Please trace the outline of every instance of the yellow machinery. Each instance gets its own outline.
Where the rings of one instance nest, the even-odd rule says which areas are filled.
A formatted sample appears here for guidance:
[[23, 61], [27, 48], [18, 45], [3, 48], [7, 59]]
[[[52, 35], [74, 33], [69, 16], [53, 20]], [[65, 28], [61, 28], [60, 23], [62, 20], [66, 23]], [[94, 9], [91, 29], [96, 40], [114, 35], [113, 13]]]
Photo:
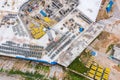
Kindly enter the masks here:
[[97, 76], [101, 77], [102, 75], [102, 73], [97, 72], [96, 75]]
[[39, 27], [35, 27], [35, 26], [32, 22], [29, 27], [30, 27], [30, 30], [32, 35], [34, 39], [39, 39], [46, 34], [45, 33], [43, 30], [44, 26], [42, 25]]
[[108, 74], [104, 74], [103, 77], [103, 79], [108, 80], [109, 76]]
[[48, 23], [50, 27], [51, 26], [52, 26], [57, 23], [56, 21], [51, 19], [48, 17], [44, 17], [43, 19], [47, 25]]
[[88, 71], [87, 75], [92, 78], [96, 80], [108, 80], [109, 78], [110, 70], [111, 72], [110, 68], [104, 68], [103, 66], [99, 65], [94, 65], [92, 64], [89, 71]]
[[95, 80], [101, 80], [101, 77], [97, 76], [95, 76]]
[[97, 66], [92, 65], [91, 69], [95, 70], [96, 71], [97, 70]]
[[91, 69], [90, 72], [90, 73], [95, 74], [95, 71]]
[[94, 78], [94, 74], [88, 73], [88, 76], [92, 78]]
[[106, 68], [105, 71], [106, 74], [110, 74], [110, 68]]
[[43, 30], [44, 27], [48, 27], [52, 26], [57, 22], [53, 20], [48, 17], [43, 17], [45, 18], [41, 18], [40, 20], [36, 18], [33, 19], [34, 21], [40, 24], [40, 27], [35, 27], [37, 26], [33, 23], [30, 24], [29, 27], [32, 35], [34, 39], [39, 39], [46, 34], [45, 33]]
[[98, 68], [98, 72], [102, 73], [103, 71], [103, 69], [102, 68]]
[[44, 21], [48, 23], [50, 23], [52, 20], [48, 17], [44, 17]]

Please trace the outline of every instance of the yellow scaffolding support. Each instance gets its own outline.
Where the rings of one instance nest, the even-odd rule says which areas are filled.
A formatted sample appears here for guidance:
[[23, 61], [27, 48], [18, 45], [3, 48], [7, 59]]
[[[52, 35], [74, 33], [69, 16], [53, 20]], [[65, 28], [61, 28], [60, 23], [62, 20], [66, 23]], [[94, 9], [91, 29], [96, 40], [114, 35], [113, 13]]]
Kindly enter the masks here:
[[45, 33], [43, 30], [44, 26], [42, 25], [39, 26], [41, 27], [35, 27], [35, 24], [31, 23], [29, 27], [30, 27], [31, 35], [32, 35], [34, 39], [38, 39], [42, 37]]

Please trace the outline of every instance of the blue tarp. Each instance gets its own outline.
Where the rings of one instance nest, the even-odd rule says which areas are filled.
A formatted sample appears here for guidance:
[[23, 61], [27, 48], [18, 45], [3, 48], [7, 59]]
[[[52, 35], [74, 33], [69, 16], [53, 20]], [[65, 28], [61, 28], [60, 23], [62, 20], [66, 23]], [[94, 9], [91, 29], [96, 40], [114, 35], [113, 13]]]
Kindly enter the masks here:
[[91, 54], [92, 56], [96, 56], [98, 54], [96, 52], [92, 51]]
[[57, 64], [57, 62], [52, 62], [50, 63], [44, 60], [39, 60], [28, 58], [17, 56], [16, 57], [16, 58], [21, 59], [33, 61], [38, 62], [40, 62], [53, 65]]
[[57, 62], [52, 62], [49, 64], [53, 65], [57, 64]]
[[32, 12], [32, 8], [29, 8], [28, 11], [31, 12]]
[[41, 9], [40, 14], [42, 14], [42, 16], [46, 17], [48, 15], [42, 10]]
[[79, 30], [79, 32], [83, 32], [84, 30], [84, 28], [80, 27]]
[[109, 59], [113, 60], [114, 59], [115, 59], [111, 54], [109, 57]]
[[114, 2], [111, 0], [106, 8], [106, 11], [109, 12], [111, 11], [112, 7], [112, 6]]

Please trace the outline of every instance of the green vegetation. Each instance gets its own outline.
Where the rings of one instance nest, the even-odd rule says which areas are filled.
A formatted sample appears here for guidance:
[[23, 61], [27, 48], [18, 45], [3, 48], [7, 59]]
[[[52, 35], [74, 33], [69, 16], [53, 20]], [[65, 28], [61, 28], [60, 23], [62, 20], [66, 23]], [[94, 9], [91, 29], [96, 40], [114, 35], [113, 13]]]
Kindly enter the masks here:
[[[10, 70], [5, 70], [2, 68], [1, 67], [0, 72], [4, 72], [8, 74], [9, 75], [19, 75], [25, 78], [25, 80], [52, 80], [54, 79], [49, 79], [45, 78], [45, 76], [41, 74], [37, 73], [39, 72], [36, 72], [40, 70], [45, 72], [46, 73], [50, 70], [49, 67], [49, 66], [40, 65], [36, 65], [35, 68], [36, 69], [38, 70], [34, 73], [28, 72], [23, 72], [19, 70], [12, 70], [14, 69]], [[29, 65], [30, 68], [32, 65]]]
[[44, 80], [48, 80], [46, 79], [44, 79], [44, 75], [42, 75], [36, 72], [34, 73], [27, 72], [23, 72], [18, 70], [13, 70], [13, 69], [9, 71], [5, 70], [1, 68], [0, 71], [1, 72], [5, 72], [9, 75], [19, 75], [24, 77], [25, 79], [26, 80], [42, 80], [40, 79]]
[[54, 80], [58, 80], [57, 79], [56, 77], [54, 77], [50, 79]]
[[114, 44], [112, 44], [108, 46], [106, 53], [107, 53], [113, 48]]
[[87, 73], [88, 69], [89, 68], [86, 68], [84, 64], [80, 61], [79, 62], [79, 58], [76, 58], [68, 68], [69, 68], [78, 72], [79, 72], [83, 74], [83, 73]]
[[49, 66], [37, 65], [36, 64], [35, 69], [39, 69], [45, 71], [46, 72], [50, 70], [49, 67]]
[[2, 68], [1, 67], [0, 72], [4, 72], [8, 74], [9, 75], [19, 75], [23, 77], [24, 78], [26, 79], [24, 80], [58, 80], [54, 77], [55, 78], [48, 78], [43, 75], [38, 73], [38, 72], [33, 73], [27, 72], [23, 72], [19, 70], [13, 70], [13, 69], [9, 71], [5, 70]]
[[29, 63], [28, 66], [28, 68], [32, 68], [33, 66], [33, 65]]
[[1, 67], [0, 72], [4, 72], [3, 67], [2, 69]]
[[84, 77], [71, 72], [68, 72], [67, 74], [67, 78], [66, 76], [65, 80], [90, 80], [88, 79], [87, 79]]
[[118, 64], [119, 69], [120, 68], [120, 64]]
[[25, 77], [26, 80], [33, 80], [42, 79], [43, 80], [44, 76], [36, 72], [34, 73], [27, 72], [23, 72], [18, 70], [11, 70], [7, 73], [10, 75], [16, 75], [14, 74], [20, 75], [24, 77]]

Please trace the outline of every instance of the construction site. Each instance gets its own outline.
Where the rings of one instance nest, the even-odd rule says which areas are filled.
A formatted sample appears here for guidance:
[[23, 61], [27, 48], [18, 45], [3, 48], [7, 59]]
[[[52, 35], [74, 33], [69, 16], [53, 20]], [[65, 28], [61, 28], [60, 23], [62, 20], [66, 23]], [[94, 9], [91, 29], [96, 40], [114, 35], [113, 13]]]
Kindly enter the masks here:
[[[70, 69], [70, 71], [75, 70], [76, 72], [75, 73], [81, 74], [81, 70], [76, 71], [74, 64], [74, 61], [79, 62], [80, 59], [81, 63], [77, 65], [81, 66], [83, 62], [83, 66], [85, 63], [85, 73], [84, 70], [82, 74], [86, 78], [96, 80], [113, 80], [113, 73], [111, 76], [110, 72], [114, 72], [112, 67], [110, 67], [113, 63], [109, 65], [107, 63], [110, 63], [110, 61], [106, 59], [112, 59], [110, 58], [112, 50], [114, 46], [114, 45], [119, 44], [120, 40], [119, 34], [120, 28], [118, 28], [120, 22], [118, 17], [117, 16], [119, 13], [117, 0], [95, 0], [91, 1], [87, 0], [47, 0], [49, 1], [43, 0], [1, 0], [0, 3], [0, 55], [2, 56], [13, 57], [18, 59], [19, 60], [24, 60], [28, 61], [39, 62], [48, 65], [60, 65], [66, 68]], [[90, 57], [85, 57], [86, 53], [90, 53]], [[100, 59], [106, 60], [107, 62], [106, 65], [103, 61], [100, 61]], [[87, 48], [88, 52], [84, 52]], [[102, 57], [105, 53], [105, 55], [102, 59]], [[51, 76], [53, 75], [51, 70]]]
[[[0, 49], [2, 55], [10, 56], [18, 58], [42, 62], [53, 64], [57, 64], [58, 63], [62, 65], [67, 67], [79, 54], [83, 50], [85, 49], [87, 45], [88, 45], [94, 40], [96, 36], [100, 34], [104, 27], [100, 24], [94, 24], [93, 26], [93, 23], [96, 19], [98, 11], [99, 13], [100, 3], [102, 2], [98, 1], [99, 5], [94, 12], [86, 16], [87, 11], [86, 12], [82, 12], [80, 11], [85, 11], [80, 7], [84, 7], [81, 5], [79, 5], [79, 0], [65, 1], [58, 1], [54, 0], [46, 2], [43, 0], [38, 1], [40, 0], [33, 1], [35, 0], [29, 0], [31, 1], [27, 1], [18, 8], [19, 9], [18, 14], [14, 13], [13, 14], [9, 14], [9, 13], [4, 16], [3, 17], [1, 21], [1, 33], [4, 32], [8, 32], [3, 35], [0, 36], [1, 38], [1, 47], [0, 45], [1, 51]], [[95, 5], [91, 3], [91, 10], [94, 6]], [[93, 19], [90, 15], [95, 15]], [[60, 58], [64, 56], [64, 60]], [[86, 6], [86, 10], [89, 7], [87, 6]], [[69, 48], [70, 49], [72, 50], [70, 52]], [[83, 2], [84, 6], [85, 2]], [[5, 3], [8, 4], [10, 3]], [[9, 36], [7, 35], [10, 34]], [[75, 44], [80, 44], [78, 45]]]

